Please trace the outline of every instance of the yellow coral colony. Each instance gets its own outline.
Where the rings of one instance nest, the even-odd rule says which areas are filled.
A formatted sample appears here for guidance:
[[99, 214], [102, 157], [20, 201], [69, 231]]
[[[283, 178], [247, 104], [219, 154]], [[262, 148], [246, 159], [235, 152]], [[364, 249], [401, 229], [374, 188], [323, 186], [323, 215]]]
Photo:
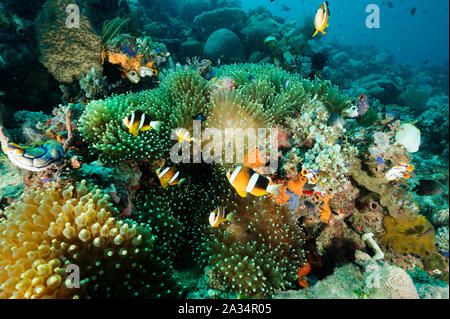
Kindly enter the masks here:
[[407, 216], [398, 218], [394, 218], [390, 216], [386, 216], [384, 220], [384, 225], [386, 229], [386, 233], [382, 238], [383, 243], [401, 253], [410, 253], [425, 257], [431, 256], [436, 250], [434, 243], [435, 243], [434, 229], [432, 225], [428, 222], [424, 216]]
[[68, 289], [65, 282], [67, 277], [65, 266], [72, 263], [86, 268], [102, 258], [114, 255], [132, 254], [142, 242], [142, 236], [137, 233], [136, 225], [131, 226], [112, 217], [112, 209], [107, 199], [107, 195], [102, 196], [99, 189], [90, 193], [84, 180], [75, 187], [71, 184], [61, 189], [55, 182], [47, 189], [38, 188], [24, 195], [22, 199], [7, 207], [4, 212], [5, 218], [0, 220], [0, 299], [9, 298], [77, 298], [83, 291], [83, 283], [80, 289]]

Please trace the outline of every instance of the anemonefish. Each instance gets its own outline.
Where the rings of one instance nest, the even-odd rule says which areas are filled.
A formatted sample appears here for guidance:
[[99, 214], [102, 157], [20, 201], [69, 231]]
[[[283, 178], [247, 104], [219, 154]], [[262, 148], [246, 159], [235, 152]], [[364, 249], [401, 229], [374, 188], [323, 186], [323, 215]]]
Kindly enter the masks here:
[[218, 206], [210, 213], [209, 218], [209, 222], [211, 227], [217, 227], [223, 222], [230, 220], [232, 216], [232, 212], [227, 215], [225, 215], [225, 208], [221, 206]]
[[309, 284], [306, 278], [303, 277], [307, 275], [311, 272], [311, 265], [308, 261], [305, 266], [300, 267], [298, 271], [297, 272], [298, 278], [298, 282], [301, 287], [305, 288], [309, 287]]
[[316, 31], [314, 33], [312, 37], [314, 37], [319, 31], [324, 34], [326, 34], [327, 33], [323, 30], [328, 26], [328, 21], [330, 14], [328, 5], [328, 1], [325, 1], [318, 9], [316, 13], [314, 23]]
[[276, 194], [281, 184], [277, 185], [271, 185], [269, 179], [257, 173], [249, 167], [243, 166], [237, 166], [237, 167], [227, 172], [227, 177], [230, 183], [237, 192], [241, 197], [246, 197], [248, 192], [249, 193], [255, 196], [263, 196], [269, 193]]
[[301, 172], [301, 175], [307, 178], [309, 183], [314, 184], [316, 184], [318, 180], [318, 179], [314, 171], [303, 168]]
[[185, 141], [189, 143], [193, 142], [191, 141], [196, 141], [196, 139], [192, 137], [191, 136], [189, 131], [185, 128], [179, 128], [175, 129], [176, 136], [178, 137], [178, 142], [180, 143]]
[[173, 186], [178, 184], [183, 181], [179, 179], [179, 171], [174, 167], [168, 167], [166, 168], [158, 168], [156, 171], [157, 176], [160, 181], [161, 185], [164, 189], [170, 186], [168, 185]]
[[414, 166], [403, 162], [399, 163], [401, 164], [396, 165], [389, 170], [386, 174], [387, 179], [390, 181], [394, 180], [398, 181], [400, 178], [409, 179], [410, 177], [409, 171], [410, 172], [414, 171]]
[[124, 125], [129, 129], [129, 132], [135, 136], [137, 136], [139, 131], [146, 131], [152, 128], [158, 132], [163, 122], [161, 121], [152, 121], [149, 115], [146, 114], [140, 110], [137, 110], [133, 112], [132, 111], [131, 115], [125, 117], [123, 120]]

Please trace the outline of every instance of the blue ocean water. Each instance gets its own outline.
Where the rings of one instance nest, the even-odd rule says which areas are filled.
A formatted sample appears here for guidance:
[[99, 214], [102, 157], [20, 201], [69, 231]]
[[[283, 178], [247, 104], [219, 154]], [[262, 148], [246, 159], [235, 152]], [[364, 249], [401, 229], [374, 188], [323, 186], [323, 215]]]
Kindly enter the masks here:
[[[329, 1], [330, 14], [329, 25], [326, 36], [322, 40], [329, 43], [337, 43], [356, 47], [363, 46], [372, 46], [377, 49], [389, 52], [394, 56], [397, 62], [419, 66], [425, 61], [431, 64], [440, 65], [448, 63], [449, 55], [448, 39], [449, 35], [449, 2], [445, 0], [395, 0], [391, 1], [351, 0]], [[301, 22], [306, 17], [313, 15], [322, 1], [300, 0], [277, 0], [271, 1], [247, 0], [242, 2], [242, 7], [246, 10], [259, 6], [263, 6], [276, 15]], [[366, 18], [371, 13], [366, 13], [366, 6], [376, 4], [380, 10], [380, 28], [366, 28]], [[416, 8], [414, 15], [410, 15], [412, 8]]]

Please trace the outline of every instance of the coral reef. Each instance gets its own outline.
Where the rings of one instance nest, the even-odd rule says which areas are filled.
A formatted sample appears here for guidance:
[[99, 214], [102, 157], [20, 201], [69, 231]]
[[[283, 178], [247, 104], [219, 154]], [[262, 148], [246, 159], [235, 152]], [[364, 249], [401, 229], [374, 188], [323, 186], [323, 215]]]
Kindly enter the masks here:
[[[331, 16], [330, 34], [314, 37], [314, 6], [300, 7], [277, 1], [257, 5], [237, 0], [131, 0], [109, 1], [85, 0], [40, 0], [35, 3], [7, 0], [0, 4], [0, 142], [0, 298], [278, 298], [416, 299], [421, 298], [448, 298], [449, 263], [448, 178], [448, 63], [435, 66], [431, 56], [420, 65], [410, 66], [396, 60], [402, 48], [389, 46], [390, 53], [378, 51], [377, 36], [348, 44], [347, 32]], [[428, 13], [418, 8], [417, 20]], [[347, 10], [334, 11], [330, 10], [344, 17]]]

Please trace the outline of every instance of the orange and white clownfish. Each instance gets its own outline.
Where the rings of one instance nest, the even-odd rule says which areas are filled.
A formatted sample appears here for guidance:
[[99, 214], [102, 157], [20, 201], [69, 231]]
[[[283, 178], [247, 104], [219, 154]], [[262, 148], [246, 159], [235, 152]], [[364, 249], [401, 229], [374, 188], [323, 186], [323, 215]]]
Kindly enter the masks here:
[[246, 197], [248, 192], [249, 193], [255, 196], [263, 196], [269, 193], [276, 194], [281, 184], [275, 185], [270, 183], [269, 179], [257, 173], [249, 167], [243, 166], [238, 166], [233, 169], [227, 172], [227, 177], [230, 183], [237, 192], [241, 197]]
[[176, 136], [178, 137], [178, 142], [180, 143], [185, 141], [189, 143], [193, 142], [191, 141], [195, 141], [198, 140], [192, 137], [191, 138], [190, 132], [185, 128], [179, 128], [175, 129]]
[[183, 179], [180, 180], [179, 175], [180, 172], [174, 167], [168, 167], [166, 168], [158, 168], [156, 171], [157, 176], [160, 181], [161, 185], [164, 189], [168, 187], [169, 185], [172, 186], [176, 185], [183, 181]]
[[328, 21], [330, 14], [330, 13], [328, 5], [328, 1], [325, 1], [318, 9], [315, 16], [314, 23], [316, 31], [314, 33], [312, 37], [313, 37], [320, 31], [323, 35], [327, 33], [323, 30], [330, 25], [328, 25]]
[[233, 214], [231, 213], [230, 213], [227, 215], [225, 215], [225, 207], [219, 206], [218, 206], [210, 213], [209, 218], [209, 222], [211, 227], [218, 227], [222, 222], [229, 221], [231, 218]]
[[163, 122], [161, 121], [152, 121], [149, 115], [146, 114], [140, 110], [133, 111], [129, 116], [126, 116], [123, 120], [124, 125], [129, 129], [129, 133], [134, 134], [132, 135], [137, 136], [139, 131], [146, 131], [152, 128], [158, 132]]

